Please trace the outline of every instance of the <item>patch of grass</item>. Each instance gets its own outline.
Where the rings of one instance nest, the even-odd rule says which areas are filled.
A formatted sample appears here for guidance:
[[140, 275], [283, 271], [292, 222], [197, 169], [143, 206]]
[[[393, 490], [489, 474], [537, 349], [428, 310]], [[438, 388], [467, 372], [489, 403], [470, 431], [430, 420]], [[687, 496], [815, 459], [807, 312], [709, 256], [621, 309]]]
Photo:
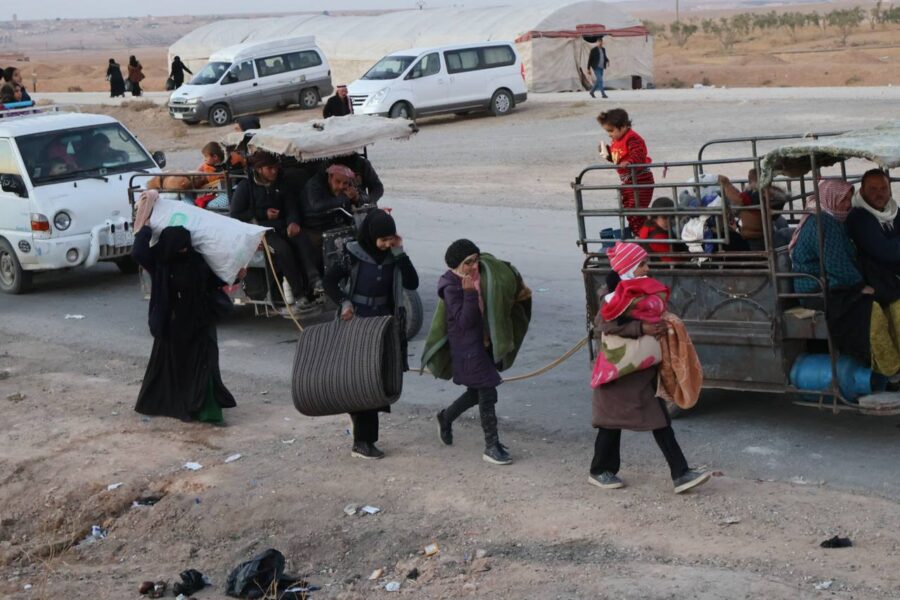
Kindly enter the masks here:
[[711, 86], [712, 84], [711, 80], [706, 76], [704, 76], [701, 82], [702, 85], [707, 86]]
[[863, 81], [861, 77], [857, 75], [853, 75], [845, 81], [845, 85], [851, 85], [860, 83]]
[[676, 77], [669, 81], [666, 85], [667, 87], [677, 89], [684, 88], [686, 84], [681, 80]]
[[121, 106], [135, 112], [140, 112], [160, 108], [157, 104], [151, 101], [147, 100], [136, 100], [130, 101], [123, 102]]
[[67, 90], [69, 92], [83, 92], [83, 89], [79, 86], [69, 86]]
[[761, 86], [768, 86], [772, 84], [773, 83], [771, 79], [767, 79], [760, 83]]

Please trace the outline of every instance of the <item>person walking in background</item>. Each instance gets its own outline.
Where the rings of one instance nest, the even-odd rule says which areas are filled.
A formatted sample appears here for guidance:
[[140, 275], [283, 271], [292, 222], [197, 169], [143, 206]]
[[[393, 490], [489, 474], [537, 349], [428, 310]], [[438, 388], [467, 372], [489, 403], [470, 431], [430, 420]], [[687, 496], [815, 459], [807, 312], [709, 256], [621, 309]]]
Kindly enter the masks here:
[[346, 85], [338, 85], [336, 88], [336, 93], [328, 99], [323, 109], [323, 117], [328, 118], [334, 116], [344, 116], [353, 113], [352, 104], [348, 94], [348, 90]]
[[179, 56], [175, 56], [171, 64], [170, 74], [169, 76], [172, 80], [174, 84], [174, 89], [181, 87], [184, 83], [184, 73], [186, 72], [193, 75], [192, 71], [182, 62]]
[[141, 82], [145, 77], [141, 63], [137, 60], [135, 56], [131, 55], [129, 58], [128, 71], [128, 79], [131, 85], [131, 92], [132, 96], [142, 96]]
[[120, 66], [113, 58], [110, 57], [106, 74], [106, 78], [110, 85], [110, 97], [125, 97], [125, 85]]
[[591, 97], [596, 97], [595, 92], [600, 91], [602, 98], [608, 98], [604, 86], [604, 71], [609, 65], [609, 61], [607, 53], [603, 45], [603, 36], [598, 38], [595, 46], [591, 49], [588, 59], [588, 70], [594, 74], [595, 78], [595, 82], [589, 93]]

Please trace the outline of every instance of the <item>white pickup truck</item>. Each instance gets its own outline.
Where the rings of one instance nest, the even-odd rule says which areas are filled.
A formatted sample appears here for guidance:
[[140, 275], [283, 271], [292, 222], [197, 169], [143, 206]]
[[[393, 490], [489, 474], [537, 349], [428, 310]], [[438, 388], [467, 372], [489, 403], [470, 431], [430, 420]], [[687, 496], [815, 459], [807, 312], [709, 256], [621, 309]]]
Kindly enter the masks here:
[[135, 173], [157, 173], [165, 164], [165, 157], [160, 151], [151, 156], [133, 134], [114, 118], [103, 115], [71, 112], [58, 107], [0, 111], [0, 291], [15, 294], [26, 292], [31, 286], [34, 273], [82, 266], [91, 267], [99, 261], [114, 261], [124, 273], [137, 272], [137, 266], [130, 257], [133, 240], [132, 213], [128, 198], [129, 180]]

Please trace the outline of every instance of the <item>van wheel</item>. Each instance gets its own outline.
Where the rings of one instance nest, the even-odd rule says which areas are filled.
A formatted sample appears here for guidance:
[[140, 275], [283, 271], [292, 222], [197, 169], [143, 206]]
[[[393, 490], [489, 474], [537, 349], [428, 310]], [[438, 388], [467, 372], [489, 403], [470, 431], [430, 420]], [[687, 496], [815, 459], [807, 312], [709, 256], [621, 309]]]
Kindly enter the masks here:
[[232, 118], [232, 114], [229, 108], [226, 104], [215, 104], [210, 110], [208, 114], [208, 120], [211, 125], [218, 127], [224, 126], [231, 122]]
[[122, 274], [134, 274], [138, 272], [139, 266], [135, 260], [130, 256], [126, 256], [115, 260], [116, 265]]
[[413, 111], [412, 107], [409, 103], [401, 101], [392, 106], [389, 113], [390, 118], [400, 118], [411, 119], [413, 115]]
[[0, 239], [0, 291], [10, 294], [19, 294], [24, 293], [30, 290], [32, 283], [32, 273], [22, 269], [21, 265], [12, 247], [6, 239]]
[[492, 97], [491, 102], [491, 111], [496, 116], [503, 116], [508, 114], [514, 107], [514, 100], [510, 92], [504, 89], [496, 91]]
[[306, 110], [314, 108], [318, 105], [320, 99], [318, 92], [315, 88], [308, 88], [300, 91], [299, 101], [299, 105]]

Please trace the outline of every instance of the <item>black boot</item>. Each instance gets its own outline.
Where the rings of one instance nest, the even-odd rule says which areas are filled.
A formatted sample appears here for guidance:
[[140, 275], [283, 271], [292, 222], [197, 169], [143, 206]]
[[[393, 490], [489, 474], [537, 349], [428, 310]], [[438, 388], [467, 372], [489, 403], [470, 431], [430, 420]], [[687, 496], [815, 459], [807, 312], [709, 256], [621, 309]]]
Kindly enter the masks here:
[[439, 438], [444, 445], [453, 445], [452, 423], [445, 416], [446, 411], [442, 410], [436, 416], [439, 426]]
[[483, 456], [483, 460], [490, 463], [500, 465], [507, 465], [512, 463], [512, 459], [507, 452], [505, 447], [500, 443], [499, 438], [497, 425], [498, 425], [494, 403], [479, 403], [481, 423], [485, 437], [485, 450]]

